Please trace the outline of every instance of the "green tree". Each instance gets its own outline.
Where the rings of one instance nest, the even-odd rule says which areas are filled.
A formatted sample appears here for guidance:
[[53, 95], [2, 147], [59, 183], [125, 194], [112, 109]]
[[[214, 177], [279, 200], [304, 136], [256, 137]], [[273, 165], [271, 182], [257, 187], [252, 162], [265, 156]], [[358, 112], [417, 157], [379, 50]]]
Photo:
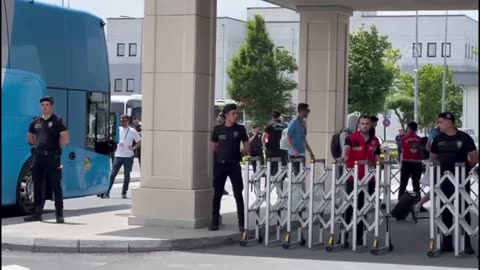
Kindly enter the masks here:
[[399, 59], [400, 55], [398, 50], [393, 50], [387, 36], [379, 34], [375, 26], [371, 25], [369, 30], [361, 28], [351, 34], [351, 42], [349, 52], [349, 112], [356, 111], [373, 115], [384, 111], [385, 107], [386, 98], [389, 93], [395, 74], [399, 72], [396, 62]]
[[[428, 64], [419, 69], [419, 123], [422, 127], [429, 128], [433, 128], [436, 124], [438, 115], [441, 109], [441, 106], [443, 67]], [[453, 82], [453, 71], [449, 68], [447, 69], [446, 84], [446, 110], [451, 112], [459, 119], [462, 114], [463, 98], [463, 93], [460, 87]], [[458, 120], [456, 125], [461, 125], [460, 119]]]
[[389, 97], [387, 99], [387, 109], [393, 110], [395, 114], [398, 118], [401, 125], [403, 129], [406, 129], [406, 126], [409, 122], [414, 120], [414, 95], [413, 91], [414, 83], [414, 78], [411, 74], [407, 73], [397, 74], [398, 77], [394, 80]]
[[[443, 72], [443, 67], [429, 64], [419, 69], [419, 117], [418, 121], [420, 126], [426, 128], [433, 128], [436, 123], [438, 114], [441, 109], [441, 95]], [[394, 110], [404, 130], [407, 123], [414, 120], [414, 77], [408, 73], [402, 73], [394, 81], [390, 95], [387, 100], [387, 108]], [[446, 81], [447, 85], [446, 92], [446, 109], [456, 115], [459, 120], [462, 113], [463, 99], [463, 93], [460, 87], [453, 83], [453, 72], [448, 68]], [[456, 124], [461, 125], [460, 119]]]
[[296, 82], [291, 79], [291, 74], [298, 69], [295, 59], [285, 48], [276, 48], [267, 31], [265, 22], [262, 16], [257, 15], [252, 19], [247, 21], [247, 35], [245, 41], [236, 55], [233, 56], [232, 61], [227, 70], [230, 82], [227, 86], [227, 90], [231, 98], [239, 102], [244, 110], [253, 118], [253, 122], [262, 126], [269, 121], [273, 110], [286, 111], [291, 105], [291, 91], [297, 87]]

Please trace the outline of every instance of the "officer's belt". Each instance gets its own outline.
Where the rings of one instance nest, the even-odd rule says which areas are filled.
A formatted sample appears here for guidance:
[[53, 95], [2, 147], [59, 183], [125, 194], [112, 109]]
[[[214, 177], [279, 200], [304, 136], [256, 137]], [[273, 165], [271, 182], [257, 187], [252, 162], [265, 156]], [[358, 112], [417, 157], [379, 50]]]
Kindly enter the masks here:
[[59, 155], [61, 154], [61, 150], [40, 150], [36, 149], [32, 152], [37, 156], [52, 156]]

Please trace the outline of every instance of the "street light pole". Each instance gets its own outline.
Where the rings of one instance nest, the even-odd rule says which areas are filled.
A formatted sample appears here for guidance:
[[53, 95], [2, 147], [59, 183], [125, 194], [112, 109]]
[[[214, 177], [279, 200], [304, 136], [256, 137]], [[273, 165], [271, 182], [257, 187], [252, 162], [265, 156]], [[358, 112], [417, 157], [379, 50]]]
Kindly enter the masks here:
[[447, 67], [446, 63], [447, 49], [447, 36], [448, 16], [448, 10], [446, 11], [445, 26], [445, 40], [443, 48], [443, 55], [444, 59], [443, 68], [442, 89], [442, 90], [441, 111], [444, 112], [446, 108], [446, 77]]
[[415, 40], [415, 44], [413, 50], [415, 54], [415, 71], [414, 69], [415, 74], [414, 103], [414, 122], [418, 122], [418, 72], [418, 58], [419, 54], [418, 49], [418, 9], [416, 12], [416, 21]]

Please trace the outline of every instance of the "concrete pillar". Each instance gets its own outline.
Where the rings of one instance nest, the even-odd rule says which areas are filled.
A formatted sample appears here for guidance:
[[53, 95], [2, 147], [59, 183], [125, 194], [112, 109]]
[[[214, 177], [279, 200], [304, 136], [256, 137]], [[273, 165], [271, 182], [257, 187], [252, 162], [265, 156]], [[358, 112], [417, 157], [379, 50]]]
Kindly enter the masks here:
[[348, 57], [347, 59], [349, 36], [349, 17], [353, 15], [353, 11], [342, 7], [298, 7], [296, 11], [300, 13], [299, 89], [299, 102], [307, 102], [310, 106], [311, 112], [307, 121], [308, 125], [308, 134], [307, 139], [317, 158], [326, 158], [329, 162], [332, 158], [330, 152], [330, 144], [331, 136], [345, 126], [345, 121], [347, 109], [348, 69]]
[[209, 221], [211, 212], [212, 184], [212, 168], [211, 157], [208, 147], [210, 131], [213, 123], [214, 80], [216, 0], [145, 0], [143, 74], [143, 115], [141, 183], [139, 189], [133, 190], [132, 199], [132, 214], [129, 218], [129, 224], [134, 225], [161, 226], [170, 226], [184, 228], [196, 228], [206, 226]]

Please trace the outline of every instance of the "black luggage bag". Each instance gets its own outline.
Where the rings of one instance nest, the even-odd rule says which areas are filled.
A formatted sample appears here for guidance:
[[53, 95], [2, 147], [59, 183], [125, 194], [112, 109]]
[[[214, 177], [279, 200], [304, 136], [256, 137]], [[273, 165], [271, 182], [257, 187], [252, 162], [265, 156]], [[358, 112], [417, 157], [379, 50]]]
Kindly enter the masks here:
[[418, 201], [417, 195], [413, 193], [407, 192], [405, 192], [401, 197], [396, 205], [392, 210], [391, 213], [392, 217], [396, 218], [398, 220], [405, 220], [409, 213], [411, 213], [413, 219], [417, 224], [417, 220], [414, 209], [415, 205]]

